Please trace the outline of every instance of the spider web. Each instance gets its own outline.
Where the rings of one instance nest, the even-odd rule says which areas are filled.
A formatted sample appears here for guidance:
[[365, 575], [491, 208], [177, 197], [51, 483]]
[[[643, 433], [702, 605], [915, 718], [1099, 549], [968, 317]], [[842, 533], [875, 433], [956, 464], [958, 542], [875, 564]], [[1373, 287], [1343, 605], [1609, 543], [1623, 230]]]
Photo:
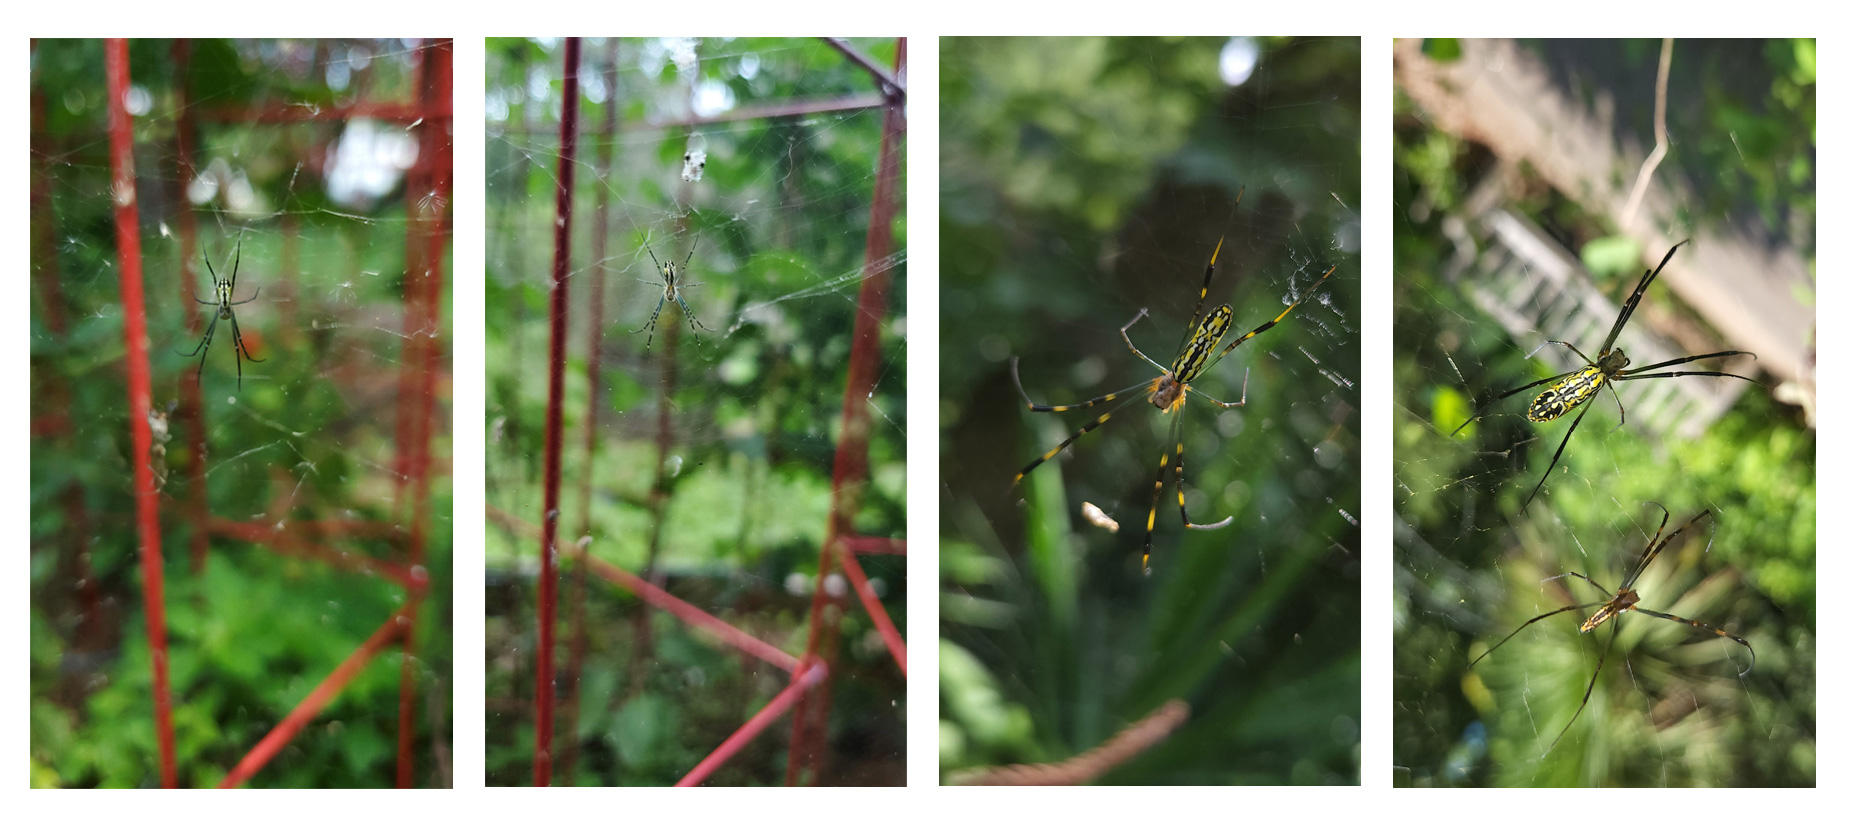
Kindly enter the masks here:
[[[1394, 364], [1395, 782], [1400, 785], [1807, 785], [1803, 754], [1813, 748], [1814, 623], [1814, 435], [1764, 388], [1732, 379], [1676, 378], [1615, 384], [1627, 412], [1622, 427], [1611, 388], [1600, 394], [1525, 514], [1520, 512], [1578, 412], [1549, 423], [1529, 423], [1523, 415], [1540, 386], [1482, 409], [1483, 420], [1452, 435], [1480, 404], [1509, 388], [1584, 365], [1571, 352], [1542, 342], [1566, 339], [1594, 357], [1618, 306], [1659, 257], [1631, 247], [1608, 265], [1600, 223], [1480, 148], [1441, 132], [1403, 97], [1396, 135]], [[1757, 652], [1757, 668], [1739, 644], [1636, 613], [1624, 615], [1590, 701], [1550, 754], [1547, 750], [1577, 710], [1612, 629], [1581, 635], [1576, 628], [1592, 611], [1565, 612], [1528, 628], [1472, 668], [1467, 664], [1528, 619], [1556, 608], [1608, 599], [1589, 584], [1561, 575], [1577, 571], [1616, 591], [1665, 513], [1671, 531], [1706, 508], [1715, 516], [1673, 542], [1636, 584], [1640, 607], [1705, 622], [1745, 636]], [[1635, 365], [1731, 348], [1674, 297], [1672, 285], [1700, 249], [1678, 251], [1617, 340]], [[1752, 371], [1750, 359], [1671, 369]], [[1724, 224], [1750, 224], [1758, 217], [1745, 209], [1715, 218]], [[1679, 126], [1692, 143], [1706, 122]], [[1679, 214], [1701, 215], [1702, 205], [1690, 203]]]
[[[347, 560], [400, 559], [412, 527], [396, 423], [404, 353], [413, 338], [436, 339], [441, 354], [449, 325], [442, 313], [428, 329], [406, 330], [404, 296], [407, 208], [443, 216], [448, 208], [436, 192], [406, 192], [407, 172], [417, 160], [419, 123], [368, 117], [369, 108], [409, 107], [416, 99], [420, 40], [192, 40], [188, 77], [178, 78], [169, 41], [132, 40], [131, 113], [151, 370], [154, 455], [148, 458], [161, 491], [169, 559], [186, 556], [185, 534], [207, 526], [178, 522], [201, 484], [208, 518], [264, 524], [285, 535], [310, 522], [372, 523], [373, 529], [326, 542]], [[120, 371], [124, 353], [101, 41], [40, 41], [34, 51], [35, 89], [44, 93], [33, 163], [48, 199], [46, 234], [34, 236], [34, 416], [69, 416], [69, 438], [39, 442], [32, 453], [35, 490], [75, 484], [101, 514], [104, 535], [123, 534], [97, 562], [99, 576], [116, 580], [132, 567], [132, 477]], [[326, 637], [348, 650], [403, 601], [402, 589], [388, 582], [317, 567], [313, 586], [348, 598], [321, 602]], [[195, 302], [215, 295], [202, 253], [221, 278], [237, 278], [234, 314], [246, 346], [261, 362], [243, 360], [240, 388], [230, 321], [221, 320], [203, 357], [190, 357], [217, 308]], [[447, 599], [448, 474], [433, 470], [429, 506], [433, 599]], [[268, 708], [211, 737], [247, 749], [276, 721]], [[200, 382], [204, 454], [194, 456], [184, 398], [191, 383]], [[421, 668], [447, 675], [448, 640], [423, 631]], [[244, 569], [253, 543], [218, 539], [212, 564]], [[184, 116], [194, 122], [193, 175], [184, 175], [177, 140]], [[186, 214], [198, 222], [190, 285], [181, 266]], [[265, 777], [314, 765], [327, 772], [325, 758], [277, 759]], [[178, 606], [173, 630], [175, 650], [200, 641]], [[432, 423], [430, 454], [448, 454], [448, 428]], [[448, 422], [438, 374], [431, 422]], [[371, 786], [383, 774], [356, 766], [349, 783]], [[332, 670], [342, 655], [329, 650], [329, 660], [302, 668], [304, 676]], [[172, 573], [176, 599], [201, 583]], [[344, 119], [320, 117], [349, 105], [355, 114]], [[272, 699], [278, 714], [300, 696]], [[297, 740], [312, 753], [318, 737]]]
[[[870, 264], [864, 259], [884, 117], [870, 75], [818, 39], [588, 39], [583, 42], [581, 125], [576, 161], [562, 500], [564, 537], [588, 527], [594, 554], [634, 572], [653, 571], [674, 592], [716, 613], [762, 623], [763, 603], [775, 607], [777, 634], [804, 611], [829, 513], [830, 479], [859, 290], [869, 276], [890, 276], [886, 313], [879, 318], [881, 362], [869, 404], [873, 422], [870, 479], [859, 485], [859, 532], [903, 537], [906, 322], [904, 208], [894, 221], [894, 252]], [[559, 40], [491, 42], [487, 105], [488, 227], [489, 504], [513, 514], [537, 514], [542, 505], [539, 442], [545, 413], [547, 326], [562, 68]], [[616, 733], [585, 739], [587, 760], [613, 748], [609, 771], [636, 772], [624, 783], [670, 782], [703, 755], [679, 750], [713, 746], [729, 732], [702, 709], [670, 712], [672, 734], [642, 722], [657, 691], [712, 692], [737, 665], [701, 661], [692, 649], [657, 650], [646, 678], [615, 652], [647, 648], [638, 640], [602, 640], [588, 662], [613, 663], [647, 693], [613, 687]], [[849, 724], [869, 736], [863, 765], [871, 777], [902, 762], [902, 726], [887, 712]], [[491, 528], [487, 547], [492, 582], [520, 583], [535, 563], [531, 541]], [[596, 397], [589, 392], [586, 348], [598, 277], [606, 277]], [[682, 298], [700, 325], [697, 330], [664, 291], [656, 263], [686, 265]], [[863, 561], [880, 591], [902, 594], [903, 561]], [[531, 756], [510, 745], [501, 782], [524, 782]], [[586, 467], [582, 439], [586, 410], [597, 409], [597, 459]], [[889, 67], [894, 40], [849, 41]], [[758, 676], [744, 690], [767, 697], [782, 687]], [[593, 492], [588, 516], [583, 512], [577, 486], [586, 473]], [[587, 666], [585, 696], [604, 690], [594, 664]], [[719, 782], [764, 783], [769, 775], [746, 771]], [[607, 232], [598, 239], [599, 206], [607, 203]], [[613, 105], [619, 123], [611, 138], [604, 117]], [[704, 168], [690, 169], [688, 156], [704, 152]], [[652, 333], [645, 326], [657, 304], [663, 305]]]
[[[1358, 258], [1358, 49], [1354, 39], [942, 39], [943, 324], [942, 371], [944, 641], [943, 720], [949, 731], [942, 769], [1063, 759], [1082, 752], [1171, 698], [1195, 707], [1181, 734], [1107, 777], [1106, 783], [1355, 782], [1354, 723], [1358, 722]], [[1117, 329], [1147, 307], [1130, 334], [1141, 350], [1166, 366], [1180, 349], [1208, 259], [1224, 236], [1207, 305], [1233, 307], [1232, 340], [1304, 299], [1292, 314], [1234, 351], [1197, 381], [1194, 390], [1246, 406], [1223, 411], [1196, 397], [1182, 420], [1189, 513], [1198, 524], [1232, 518], [1220, 531], [1182, 531], [1172, 480], [1162, 489], [1148, 580], [1140, 568], [1144, 525], [1172, 420], [1147, 404], [1140, 389], [1110, 421], [1010, 489], [1013, 474], [1109, 406], [1062, 414], [1027, 413], [1009, 372], [1015, 357], [1026, 392], [1039, 404], [1073, 404], [1159, 375], [1127, 349]], [[1086, 515], [1092, 507], [1119, 526], [1114, 533]], [[1307, 292], [1332, 264], [1336, 273], [1312, 295]]]

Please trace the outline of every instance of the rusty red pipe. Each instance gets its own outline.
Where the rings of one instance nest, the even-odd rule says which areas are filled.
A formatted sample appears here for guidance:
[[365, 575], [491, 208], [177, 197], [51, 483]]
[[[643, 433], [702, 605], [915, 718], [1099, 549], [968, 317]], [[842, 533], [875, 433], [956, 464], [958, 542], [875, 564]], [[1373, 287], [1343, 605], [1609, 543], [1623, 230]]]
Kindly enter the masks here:
[[675, 787], [691, 787], [699, 785], [747, 745], [766, 728], [790, 709], [798, 699], [823, 682], [829, 670], [824, 662], [812, 662], [781, 692], [678, 782]]
[[133, 449], [134, 494], [136, 499], [144, 606], [153, 675], [153, 698], [162, 787], [177, 787], [169, 684], [163, 571], [157, 491], [149, 462], [151, 435], [148, 417], [151, 395], [134, 166], [132, 120], [125, 107], [130, 85], [128, 43], [123, 39], [109, 39], [105, 45], [108, 110], [117, 249], [126, 351], [130, 426]]
[[563, 373], [567, 327], [572, 193], [575, 166], [578, 101], [579, 38], [565, 39], [557, 189], [557, 214], [551, 300], [548, 402], [544, 442], [544, 508], [542, 526], [535, 711], [534, 785], [550, 786], [552, 757], [551, 748], [555, 687], [553, 654], [557, 596], [556, 538], [558, 525], [560, 456], [563, 397]]

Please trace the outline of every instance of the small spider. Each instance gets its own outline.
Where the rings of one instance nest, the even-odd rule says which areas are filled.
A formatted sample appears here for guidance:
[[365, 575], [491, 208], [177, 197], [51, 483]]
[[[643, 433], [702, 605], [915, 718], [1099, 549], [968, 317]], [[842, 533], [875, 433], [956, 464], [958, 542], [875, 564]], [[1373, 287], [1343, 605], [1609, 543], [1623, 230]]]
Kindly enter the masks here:
[[184, 355], [189, 358], [196, 353], [200, 356], [199, 377], [202, 381], [204, 363], [218, 320], [229, 320], [233, 333], [234, 355], [237, 360], [238, 386], [241, 391], [241, 360], [246, 359], [256, 362], [265, 361], [252, 356], [242, 340], [232, 308], [244, 304], [250, 303], [260, 296], [260, 285], [251, 298], [240, 301], [232, 301], [241, 254], [241, 240], [240, 236], [230, 279], [221, 280], [217, 277], [202, 249], [202, 255], [213, 281], [214, 300], [207, 300], [194, 297], [197, 303], [217, 308], [202, 340], [195, 350]]
[[649, 330], [650, 334], [645, 344], [645, 354], [649, 351], [658, 316], [666, 304], [671, 301], [678, 305], [687, 319], [698, 343], [698, 329], [712, 330], [699, 322], [680, 294], [682, 290], [703, 285], [702, 283], [682, 283], [686, 275], [686, 268], [697, 249], [698, 237], [684, 262], [678, 266], [671, 260], [664, 266], [653, 256], [652, 247], [645, 246], [662, 277], [662, 281], [637, 280], [662, 287], [663, 293], [647, 324], [631, 333]]

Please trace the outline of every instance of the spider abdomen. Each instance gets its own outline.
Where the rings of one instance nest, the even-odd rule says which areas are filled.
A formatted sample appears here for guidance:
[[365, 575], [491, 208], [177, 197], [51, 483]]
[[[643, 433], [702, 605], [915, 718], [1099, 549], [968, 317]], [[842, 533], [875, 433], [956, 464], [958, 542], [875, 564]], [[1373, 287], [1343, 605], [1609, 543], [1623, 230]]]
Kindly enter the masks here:
[[[1196, 379], [1205, 368], [1216, 347], [1227, 332], [1231, 322], [1232, 312], [1227, 305], [1221, 305], [1206, 316], [1192, 334], [1187, 344], [1169, 371], [1179, 383], [1185, 384]], [[1158, 404], [1158, 407], [1167, 408], [1168, 404]]]
[[1551, 421], [1568, 413], [1593, 396], [1608, 379], [1607, 374], [1598, 366], [1589, 365], [1573, 373], [1537, 395], [1527, 413], [1527, 418], [1534, 422]]

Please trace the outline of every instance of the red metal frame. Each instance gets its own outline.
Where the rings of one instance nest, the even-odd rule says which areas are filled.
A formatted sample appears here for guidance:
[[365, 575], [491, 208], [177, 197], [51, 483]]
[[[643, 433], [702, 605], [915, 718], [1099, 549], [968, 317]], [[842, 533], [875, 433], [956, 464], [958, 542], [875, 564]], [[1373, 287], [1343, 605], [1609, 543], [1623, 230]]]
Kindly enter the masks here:
[[[387, 578], [405, 587], [408, 601], [245, 756], [220, 784], [224, 788], [244, 783], [298, 733], [385, 645], [402, 643], [399, 744], [396, 778], [399, 787], [409, 786], [413, 776], [414, 644], [417, 613], [429, 583], [424, 564], [436, 384], [441, 363], [441, 300], [451, 183], [453, 49], [451, 41], [439, 38], [421, 50], [415, 104], [361, 105], [333, 111], [283, 106], [281, 111], [218, 110], [202, 113], [208, 119], [265, 122], [336, 120], [362, 115], [414, 122], [419, 132], [420, 156], [407, 177], [406, 335], [394, 469], [411, 528], [403, 563], [346, 553], [309, 541], [308, 536], [399, 538], [394, 525], [343, 520], [293, 522], [286, 533], [269, 521], [240, 522], [207, 516], [200, 483], [187, 507], [194, 527], [193, 566], [202, 567], [208, 536], [222, 536]], [[105, 40], [110, 146], [128, 378], [130, 428], [133, 450], [143, 595], [153, 670], [153, 695], [162, 786], [177, 786], [169, 685], [159, 511], [161, 498], [147, 460], [153, 443], [148, 417], [151, 395], [133, 155], [133, 123], [124, 106], [129, 87], [128, 41]], [[184, 82], [191, 48], [183, 41], [174, 45], [181, 108], [175, 146], [181, 182], [193, 175], [193, 117]], [[189, 210], [180, 213], [182, 291], [190, 306], [197, 227]], [[190, 430], [194, 457], [203, 456], [203, 413], [197, 384], [182, 381], [186, 411], [179, 420]], [[200, 331], [198, 313], [187, 313], [190, 330]]]
[[[557, 538], [558, 430], [562, 415], [566, 281], [577, 112], [578, 42], [566, 39], [555, 255], [546, 440], [544, 520], [540, 529], [541, 555], [535, 769], [536, 786], [549, 782], [557, 557], [567, 555], [593, 572], [693, 626], [707, 630], [728, 645], [793, 673], [791, 683], [675, 785], [700, 785], [784, 713], [794, 711], [787, 783], [812, 783], [819, 772], [829, 704], [829, 685], [841, 611], [824, 610], [839, 599], [826, 594], [830, 560], [837, 557], [902, 673], [906, 666], [905, 643], [854, 557], [862, 553], [905, 553], [905, 541], [853, 535], [853, 519], [868, 470], [867, 450], [871, 427], [866, 400], [877, 384], [880, 356], [878, 335], [886, 310], [891, 274], [876, 264], [889, 256], [900, 194], [898, 152], [904, 138], [904, 94], [905, 40], [900, 38], [893, 72], [889, 74], [840, 41], [829, 42], [874, 76], [881, 90], [878, 99], [837, 104], [800, 102], [804, 112], [883, 105], [884, 120], [865, 259], [868, 276], [861, 281], [843, 408], [843, 425], [836, 452], [828, 528], [821, 549], [805, 654], [799, 659], [669, 594], [645, 579], [590, 555], [584, 547], [561, 544]], [[536, 532], [506, 513], [489, 507], [488, 517], [521, 532]], [[601, 324], [595, 324], [590, 337], [594, 355]], [[664, 341], [664, 359], [671, 358], [673, 338]], [[576, 679], [580, 654], [574, 653], [571, 677]], [[587, 431], [587, 465], [595, 441]]]

